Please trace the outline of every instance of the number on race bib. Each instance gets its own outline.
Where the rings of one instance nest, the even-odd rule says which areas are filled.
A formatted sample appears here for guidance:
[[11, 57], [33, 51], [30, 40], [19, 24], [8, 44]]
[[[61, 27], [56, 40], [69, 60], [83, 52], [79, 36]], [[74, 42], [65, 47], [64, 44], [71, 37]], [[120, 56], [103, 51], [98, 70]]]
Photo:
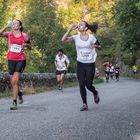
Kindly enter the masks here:
[[19, 53], [21, 52], [21, 47], [22, 49], [21, 45], [13, 44], [12, 44], [10, 48], [11, 53], [12, 52]]
[[81, 60], [86, 60], [84, 61], [88, 60], [91, 60], [92, 59], [92, 55], [88, 52], [81, 52], [80, 55]]

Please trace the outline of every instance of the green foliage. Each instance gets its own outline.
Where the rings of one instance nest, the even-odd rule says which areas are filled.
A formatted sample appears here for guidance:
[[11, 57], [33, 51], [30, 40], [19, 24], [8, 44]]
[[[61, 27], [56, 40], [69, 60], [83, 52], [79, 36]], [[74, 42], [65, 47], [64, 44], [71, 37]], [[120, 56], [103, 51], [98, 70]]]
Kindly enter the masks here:
[[139, 31], [140, 23], [140, 15], [139, 4], [139, 0], [120, 0], [116, 6], [115, 7], [115, 17], [117, 26], [120, 28], [121, 40], [120, 42], [122, 46], [123, 44], [123, 48], [128, 49], [132, 48], [134, 52], [135, 51], [138, 49], [139, 49], [140, 43], [139, 39], [140, 37], [140, 29]]
[[[6, 56], [7, 46], [7, 42], [3, 39], [1, 37], [0, 42], [0, 71], [6, 71], [7, 70], [6, 59], [5, 60]], [[8, 1], [6, 0], [0, 0], [0, 27], [2, 28], [3, 25], [4, 27], [7, 18], [8, 16], [7, 12], [8, 10]]]
[[33, 49], [34, 50], [29, 51], [29, 50], [26, 51], [27, 59], [27, 65], [25, 69], [25, 72], [39, 72], [38, 69], [39, 71], [39, 67], [40, 65], [38, 64], [42, 63], [41, 60], [42, 60], [41, 57], [41, 53], [35, 45]]
[[0, 0], [0, 26], [4, 25], [4, 22], [8, 14], [7, 15], [8, 7], [8, 0]]
[[1, 39], [0, 42], [0, 71], [4, 71], [3, 72], [7, 71], [7, 60], [6, 59], [7, 55], [7, 51], [8, 47], [7, 48], [8, 45], [5, 40], [6, 39]]
[[[108, 60], [115, 62], [121, 59], [128, 65], [130, 58], [130, 52], [132, 55], [131, 60], [137, 59], [134, 56], [139, 49], [140, 43], [139, 39], [140, 37], [140, 29], [139, 31], [140, 23], [140, 1], [138, 0], [88, 0], [38, 0], [9, 0], [0, 0], [0, 26], [1, 28], [6, 24], [9, 19], [17, 18], [23, 20], [25, 32], [29, 32], [28, 33], [31, 39], [33, 49], [31, 52], [26, 50], [27, 58], [27, 66], [25, 70], [27, 72], [54, 72], [55, 70], [54, 60], [55, 58], [57, 48], [62, 48], [65, 54], [69, 57], [70, 61], [70, 65], [69, 72], [75, 72], [76, 66], [76, 50], [73, 43], [68, 44], [64, 44], [60, 41], [62, 37], [69, 27], [71, 23], [78, 23], [80, 19], [83, 19], [90, 23], [96, 22], [99, 23], [99, 29], [96, 35], [98, 39], [101, 43], [102, 51], [98, 53], [98, 57], [101, 61]], [[6, 55], [7, 49], [7, 41], [4, 39], [0, 39], [0, 71], [7, 71]], [[72, 32], [73, 35], [77, 32]], [[113, 12], [111, 11], [113, 6]]]
[[[39, 51], [41, 56], [40, 59], [41, 60], [39, 64], [38, 62], [38, 72], [49, 72], [53, 70], [54, 68], [54, 60], [56, 52], [56, 51], [60, 46], [61, 48], [61, 41], [59, 37], [61, 33], [63, 30], [62, 26], [60, 25], [58, 20], [57, 20], [55, 11], [56, 11], [53, 1], [48, 1], [44, 0], [40, 1], [36, 0], [32, 0], [29, 4], [28, 7], [28, 11], [26, 12], [30, 13], [26, 16], [26, 20], [25, 22], [26, 28], [28, 31], [31, 37], [32, 43], [33, 46], [37, 46], [38, 50]], [[31, 59], [30, 56], [29, 59]], [[31, 5], [33, 6], [30, 6]]]

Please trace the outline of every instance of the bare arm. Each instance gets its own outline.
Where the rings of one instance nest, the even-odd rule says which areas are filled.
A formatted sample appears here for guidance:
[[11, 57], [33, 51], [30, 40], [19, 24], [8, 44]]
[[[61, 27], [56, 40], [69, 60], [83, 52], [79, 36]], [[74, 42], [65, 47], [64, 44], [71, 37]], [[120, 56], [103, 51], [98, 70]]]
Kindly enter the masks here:
[[99, 50], [101, 50], [101, 48], [102, 50], [101, 45], [94, 45], [95, 48]]
[[28, 48], [30, 50], [32, 50], [32, 48], [30, 40], [28, 42], [27, 40], [24, 44], [23, 42], [23, 47]]
[[31, 43], [24, 43], [23, 46], [24, 47], [29, 48], [27, 49], [32, 50], [32, 48]]
[[61, 40], [63, 42], [69, 42], [73, 41], [73, 39], [70, 35], [69, 37], [69, 33], [77, 28], [77, 25], [76, 24], [72, 24], [70, 28], [68, 30], [63, 36]]
[[57, 68], [58, 67], [57, 62], [57, 60], [55, 60], [55, 67]]
[[66, 58], [66, 64], [67, 62], [66, 68], [68, 69], [70, 62], [67, 56]]
[[23, 43], [22, 46], [25, 48], [29, 48], [27, 49], [32, 50], [31, 41], [30, 43], [30, 38], [28, 36], [28, 40]]
[[92, 47], [97, 49], [100, 50], [102, 49], [100, 44], [98, 40], [96, 40], [96, 41], [93, 45], [92, 43]]

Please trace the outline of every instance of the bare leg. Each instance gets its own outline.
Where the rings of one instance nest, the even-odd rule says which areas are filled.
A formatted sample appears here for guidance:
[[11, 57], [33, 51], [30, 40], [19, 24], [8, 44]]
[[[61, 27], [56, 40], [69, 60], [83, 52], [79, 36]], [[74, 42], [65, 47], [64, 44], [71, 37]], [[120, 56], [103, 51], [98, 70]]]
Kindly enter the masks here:
[[64, 78], [64, 74], [61, 74], [60, 77], [60, 85], [63, 89]]
[[61, 75], [57, 75], [57, 81], [58, 87], [60, 87]]
[[9, 108], [12, 110], [16, 110], [17, 108], [17, 98], [19, 90], [19, 83], [20, 73], [19, 72], [15, 72], [14, 74], [10, 76], [10, 80], [12, 87], [13, 103], [13, 105]]
[[18, 95], [19, 89], [19, 85], [20, 73], [18, 72], [16, 72], [11, 76], [10, 77], [12, 88], [13, 100], [16, 100]]

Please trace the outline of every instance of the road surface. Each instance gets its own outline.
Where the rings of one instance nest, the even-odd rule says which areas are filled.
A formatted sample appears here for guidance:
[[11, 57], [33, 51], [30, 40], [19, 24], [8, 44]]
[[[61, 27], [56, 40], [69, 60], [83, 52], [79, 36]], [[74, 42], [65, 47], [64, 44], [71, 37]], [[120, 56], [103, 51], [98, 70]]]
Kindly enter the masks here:
[[88, 102], [89, 110], [84, 112], [79, 111], [82, 104], [80, 96], [78, 87], [68, 88], [64, 89], [64, 92], [62, 93], [56, 90], [43, 93], [35, 95], [24, 96], [24, 104], [20, 105], [18, 110], [14, 111], [9, 110], [11, 99], [4, 99], [0, 100], [0, 140], [140, 140], [140, 80], [133, 80], [121, 79], [119, 82], [111, 81], [108, 83], [103, 83], [95, 86], [100, 94], [101, 101], [99, 105], [95, 105], [92, 94], [88, 91]]

